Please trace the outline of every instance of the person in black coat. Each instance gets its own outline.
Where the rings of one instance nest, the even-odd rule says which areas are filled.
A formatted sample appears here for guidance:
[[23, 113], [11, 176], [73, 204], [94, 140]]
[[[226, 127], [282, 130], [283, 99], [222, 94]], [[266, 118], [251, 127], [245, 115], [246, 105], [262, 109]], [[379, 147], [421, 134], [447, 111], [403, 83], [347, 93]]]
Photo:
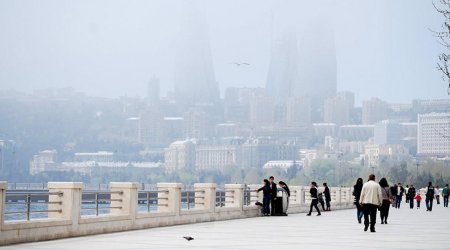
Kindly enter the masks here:
[[311, 216], [311, 215], [313, 208], [314, 207], [318, 213], [317, 216], [319, 216], [321, 215], [320, 211], [318, 207], [318, 190], [316, 182], [312, 182], [311, 185], [310, 191], [311, 197], [311, 201], [310, 210], [307, 216]]
[[391, 194], [394, 198], [394, 200], [392, 204], [393, 207], [396, 207], [397, 201], [396, 202], [397, 196], [398, 188], [397, 184], [394, 184], [391, 188]]
[[272, 176], [270, 176], [269, 179], [271, 194], [272, 195], [271, 198], [271, 215], [274, 215], [275, 213], [275, 201], [277, 198], [277, 186], [275, 182], [274, 181], [274, 177]]
[[330, 207], [331, 197], [330, 190], [328, 186], [327, 187], [327, 183], [323, 183], [324, 191], [323, 193], [325, 197], [326, 208], [325, 211], [331, 211]]
[[357, 211], [357, 219], [360, 224], [361, 224], [361, 221], [364, 214], [363, 213], [363, 209], [359, 201], [361, 195], [361, 191], [363, 186], [363, 180], [362, 178], [358, 178], [355, 185], [353, 187], [353, 196], [355, 197], [355, 201], [354, 204], [356, 205]]
[[428, 187], [426, 189], [426, 197], [425, 201], [426, 203], [427, 211], [432, 211], [433, 201], [435, 193], [435, 189], [433, 185], [432, 187], [432, 182], [429, 182]]
[[263, 203], [262, 207], [263, 215], [265, 216], [269, 216], [270, 214], [270, 209], [269, 205], [272, 197], [272, 193], [269, 180], [265, 179], [264, 178], [263, 184], [264, 182], [264, 186], [258, 189], [258, 192], [263, 191]]
[[413, 209], [414, 207], [414, 201], [416, 194], [416, 190], [414, 186], [412, 185], [411, 185], [408, 190], [408, 196], [410, 207], [410, 209]]

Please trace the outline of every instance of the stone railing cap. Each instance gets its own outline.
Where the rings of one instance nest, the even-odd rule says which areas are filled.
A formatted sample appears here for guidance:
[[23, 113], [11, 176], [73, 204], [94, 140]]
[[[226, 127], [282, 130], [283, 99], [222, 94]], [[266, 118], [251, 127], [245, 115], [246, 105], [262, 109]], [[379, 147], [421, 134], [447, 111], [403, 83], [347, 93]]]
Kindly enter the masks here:
[[110, 182], [110, 188], [137, 188], [139, 187], [139, 183], [135, 182]]
[[158, 183], [157, 186], [159, 188], [181, 188], [182, 186], [182, 184], [180, 183]]
[[0, 190], [3, 190], [7, 189], [7, 182], [5, 181], [0, 181]]
[[195, 183], [194, 186], [194, 188], [217, 188], [217, 184], [215, 183]]
[[48, 184], [48, 188], [51, 189], [51, 188], [56, 189], [82, 189], [83, 187], [83, 183], [81, 182], [49, 182]]
[[224, 187], [227, 188], [245, 188], [245, 184], [225, 184]]

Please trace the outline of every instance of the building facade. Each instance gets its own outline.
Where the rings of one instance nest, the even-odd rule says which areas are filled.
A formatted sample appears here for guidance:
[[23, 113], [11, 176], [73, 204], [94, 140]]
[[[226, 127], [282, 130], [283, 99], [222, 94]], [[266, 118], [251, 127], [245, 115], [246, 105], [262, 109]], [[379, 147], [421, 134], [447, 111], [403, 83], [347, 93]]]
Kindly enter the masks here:
[[434, 156], [439, 157], [450, 156], [450, 113], [430, 113], [428, 114], [419, 114], [417, 120], [418, 120], [417, 141], [417, 154], [424, 156]]

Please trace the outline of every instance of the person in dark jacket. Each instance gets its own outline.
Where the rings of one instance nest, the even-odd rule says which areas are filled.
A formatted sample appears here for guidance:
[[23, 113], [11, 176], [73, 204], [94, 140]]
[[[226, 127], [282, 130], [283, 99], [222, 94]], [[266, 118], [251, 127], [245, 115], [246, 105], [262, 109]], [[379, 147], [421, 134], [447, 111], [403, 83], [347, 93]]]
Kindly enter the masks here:
[[325, 211], [331, 211], [330, 207], [331, 197], [330, 190], [328, 186], [327, 187], [327, 183], [323, 183], [324, 191], [323, 193], [325, 197], [326, 208]]
[[269, 216], [270, 214], [270, 209], [269, 205], [271, 201], [272, 195], [270, 184], [269, 180], [265, 179], [264, 178], [263, 184], [264, 182], [264, 186], [258, 189], [258, 192], [263, 191], [263, 207], [262, 205], [263, 215], [265, 216]]
[[409, 191], [408, 193], [409, 189], [409, 185], [406, 185], [405, 190], [405, 199], [406, 203], [409, 203], [410, 200], [409, 195]]
[[395, 208], [400, 209], [400, 207], [403, 195], [405, 191], [401, 183], [398, 183], [397, 187], [396, 198]]
[[388, 224], [387, 221], [388, 216], [391, 203], [392, 196], [391, 194], [391, 190], [387, 181], [386, 178], [382, 178], [379, 183], [380, 187], [381, 187], [382, 197], [382, 204], [380, 208], [379, 207], [380, 214], [381, 224]]
[[413, 209], [414, 207], [414, 201], [416, 194], [416, 190], [414, 186], [415, 185], [411, 185], [408, 190], [408, 194], [410, 209]]
[[362, 219], [363, 215], [364, 215], [363, 210], [359, 202], [360, 197], [362, 188], [363, 186], [363, 180], [362, 178], [358, 178], [355, 185], [353, 187], [353, 196], [355, 197], [355, 201], [354, 204], [356, 205], [357, 211], [357, 219], [360, 224], [361, 224]]
[[310, 210], [307, 216], [311, 216], [311, 215], [313, 208], [314, 207], [318, 213], [317, 216], [319, 216], [321, 215], [320, 211], [318, 207], [318, 196], [319, 190], [318, 192], [317, 183], [312, 181], [310, 191], [311, 197], [311, 201]]
[[393, 207], [396, 207], [396, 203], [398, 188], [397, 184], [394, 184], [391, 188], [391, 194], [394, 198], [394, 200], [392, 204]]
[[[289, 206], [290, 192], [290, 190], [288, 186], [285, 182], [281, 181], [279, 181], [278, 185], [285, 190], [285, 191], [287, 195], [287, 199], [286, 210], [286, 212]], [[283, 213], [283, 215], [288, 215], [285, 213]]]
[[274, 177], [272, 176], [270, 176], [269, 179], [271, 194], [271, 202], [270, 200], [271, 208], [271, 215], [274, 215], [275, 213], [275, 201], [277, 198], [277, 186], [275, 182], [274, 181]]
[[435, 190], [433, 186], [432, 187], [432, 182], [429, 182], [426, 192], [426, 197], [425, 201], [426, 203], [427, 211], [432, 211], [433, 202]]

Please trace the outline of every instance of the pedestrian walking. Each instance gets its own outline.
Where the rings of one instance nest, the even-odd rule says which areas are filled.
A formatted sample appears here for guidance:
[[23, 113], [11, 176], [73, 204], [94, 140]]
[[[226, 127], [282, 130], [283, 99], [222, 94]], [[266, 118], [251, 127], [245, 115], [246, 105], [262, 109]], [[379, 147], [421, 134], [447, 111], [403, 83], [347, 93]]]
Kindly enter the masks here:
[[415, 197], [415, 198], [417, 205], [417, 209], [420, 209], [420, 206], [422, 198], [419, 192], [418, 192]]
[[414, 207], [414, 200], [416, 195], [416, 191], [414, 185], [411, 185], [408, 190], [408, 194], [410, 209], [413, 209]]
[[363, 186], [363, 180], [362, 178], [358, 178], [355, 185], [353, 187], [353, 196], [355, 197], [355, 201], [354, 203], [356, 207], [357, 211], [357, 219], [359, 224], [361, 224], [361, 221], [364, 214], [363, 211], [361, 204], [359, 202], [360, 197], [362, 188]]
[[325, 197], [326, 208], [325, 211], [331, 211], [330, 207], [331, 197], [330, 190], [328, 186], [327, 187], [327, 183], [323, 183], [324, 188], [324, 192], [323, 193]]
[[426, 197], [425, 201], [426, 203], [427, 211], [432, 211], [434, 195], [435, 190], [433, 186], [432, 187], [432, 182], [429, 182], [428, 186], [426, 190]]
[[387, 220], [389, 213], [390, 206], [392, 201], [392, 197], [390, 188], [386, 178], [382, 178], [379, 183], [380, 187], [381, 187], [382, 199], [382, 204], [379, 210], [380, 210], [381, 225], [382, 224], [388, 224], [387, 221]]
[[406, 203], [409, 203], [410, 199], [409, 192], [408, 193], [409, 189], [409, 185], [406, 185], [405, 190], [405, 199]]
[[403, 189], [405, 188], [403, 188], [401, 183], [398, 183], [397, 188], [396, 201], [395, 208], [400, 209], [400, 207], [403, 195], [405, 190]]
[[441, 192], [439, 186], [436, 186], [435, 192], [436, 204], [439, 205], [440, 205], [440, 194]]
[[391, 206], [396, 208], [396, 204], [398, 188], [397, 184], [394, 184], [391, 188], [391, 194], [393, 195], [394, 199], [392, 204], [393, 205]]
[[321, 214], [319, 209], [317, 205], [318, 205], [318, 196], [319, 192], [317, 187], [317, 183], [316, 182], [312, 182], [311, 184], [310, 191], [311, 199], [310, 210], [307, 216], [311, 216], [311, 214], [314, 206], [318, 214], [316, 215], [318, 216], [322, 215]]
[[449, 197], [449, 191], [448, 184], [446, 184], [442, 191], [442, 194], [444, 202], [444, 207], [448, 207]]
[[364, 214], [364, 231], [367, 231], [370, 224], [370, 232], [376, 232], [375, 229], [377, 211], [378, 207], [380, 207], [382, 203], [382, 195], [381, 188], [379, 184], [375, 182], [375, 175], [371, 174], [369, 178], [368, 182], [364, 183], [362, 190], [361, 189], [361, 194], [359, 202], [363, 208]]

